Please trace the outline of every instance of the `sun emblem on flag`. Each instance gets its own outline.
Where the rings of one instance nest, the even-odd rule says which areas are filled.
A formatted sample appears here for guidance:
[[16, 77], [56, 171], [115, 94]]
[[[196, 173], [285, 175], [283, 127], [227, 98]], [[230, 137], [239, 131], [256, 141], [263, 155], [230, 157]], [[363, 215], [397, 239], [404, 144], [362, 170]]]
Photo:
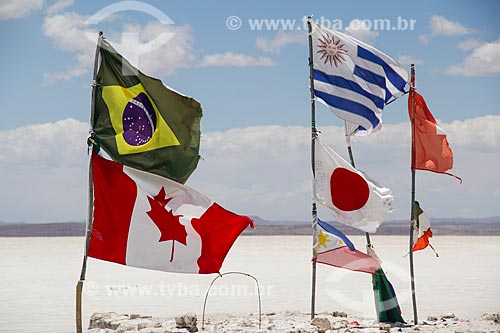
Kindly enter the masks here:
[[328, 234], [323, 232], [321, 229], [318, 234], [318, 249], [322, 247], [328, 248], [328, 243], [331, 242], [331, 241]]
[[330, 63], [330, 66], [335, 65], [336, 67], [344, 61], [347, 60], [343, 57], [347, 54], [347, 50], [344, 49], [344, 44], [340, 43], [340, 39], [336, 40], [334, 36], [330, 37], [328, 34], [322, 36], [323, 38], [317, 40], [321, 43], [317, 45], [319, 49], [317, 53], [321, 54], [320, 60], [324, 60], [324, 64]]

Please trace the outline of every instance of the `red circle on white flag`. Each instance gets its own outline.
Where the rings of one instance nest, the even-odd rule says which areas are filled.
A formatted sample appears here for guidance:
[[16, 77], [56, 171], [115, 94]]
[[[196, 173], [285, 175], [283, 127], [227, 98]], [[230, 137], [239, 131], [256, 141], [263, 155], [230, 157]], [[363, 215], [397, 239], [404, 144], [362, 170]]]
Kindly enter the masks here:
[[369, 185], [363, 177], [356, 173], [344, 168], [336, 168], [333, 172], [330, 178], [330, 186], [332, 201], [333, 205], [344, 211], [352, 211], [360, 209], [367, 203], [369, 196]]

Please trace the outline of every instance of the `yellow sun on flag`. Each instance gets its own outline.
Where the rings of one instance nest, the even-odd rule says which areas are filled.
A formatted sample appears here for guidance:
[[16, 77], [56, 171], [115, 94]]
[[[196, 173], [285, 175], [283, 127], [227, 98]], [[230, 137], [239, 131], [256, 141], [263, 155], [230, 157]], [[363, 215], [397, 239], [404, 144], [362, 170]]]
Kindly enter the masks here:
[[330, 239], [328, 234], [323, 232], [321, 229], [318, 234], [318, 249], [320, 249], [322, 247], [328, 248], [328, 243], [331, 242], [331, 239]]
[[175, 135], [161, 115], [152, 99], [147, 93], [143, 85], [140, 83], [132, 87], [127, 88], [120, 86], [103, 86], [102, 97], [108, 108], [112, 125], [116, 134], [115, 137], [119, 155], [135, 154], [170, 146], [178, 146], [180, 143]]

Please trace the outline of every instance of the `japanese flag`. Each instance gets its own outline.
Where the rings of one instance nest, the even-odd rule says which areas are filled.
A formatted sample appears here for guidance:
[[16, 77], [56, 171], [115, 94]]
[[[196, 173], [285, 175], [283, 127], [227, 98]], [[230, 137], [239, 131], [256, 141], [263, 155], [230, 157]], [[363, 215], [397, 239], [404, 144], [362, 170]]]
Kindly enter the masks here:
[[327, 208], [339, 222], [370, 233], [374, 233], [392, 209], [392, 203], [393, 197], [390, 189], [378, 186], [373, 180], [369, 179], [366, 175], [352, 167], [351, 165], [330, 148], [323, 144], [316, 137], [315, 142], [315, 176], [314, 180], [315, 198], [318, 202]]

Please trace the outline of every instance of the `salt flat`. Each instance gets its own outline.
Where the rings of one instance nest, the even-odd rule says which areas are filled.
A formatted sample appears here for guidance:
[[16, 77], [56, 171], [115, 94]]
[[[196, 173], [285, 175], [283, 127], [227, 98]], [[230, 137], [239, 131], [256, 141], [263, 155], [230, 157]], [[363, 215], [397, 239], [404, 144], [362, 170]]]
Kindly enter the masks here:
[[[79, 276], [85, 239], [78, 237], [62, 238], [0, 238], [1, 295], [0, 316], [0, 331], [19, 332], [74, 332], [74, 311], [75, 287]], [[430, 315], [452, 313], [463, 319], [479, 318], [483, 313], [500, 311], [500, 237], [441, 236], [433, 238], [433, 244], [440, 256], [436, 258], [431, 250], [415, 253], [417, 299], [420, 318], [425, 319]], [[142, 270], [89, 259], [87, 277], [83, 299], [84, 322], [86, 326], [93, 312], [138, 313], [169, 318], [187, 312], [196, 312], [200, 319], [206, 290], [215, 275], [188, 275]], [[241, 271], [254, 275], [259, 281], [262, 299], [262, 309], [264, 313], [290, 311], [306, 313], [310, 308], [310, 256], [311, 236], [246, 236], [238, 239], [225, 261], [222, 272]], [[343, 311], [367, 320], [375, 319], [371, 276], [326, 266], [318, 265], [317, 312]], [[403, 257], [408, 247], [406, 236], [375, 236], [373, 242], [378, 255], [384, 260], [383, 267], [396, 290], [404, 318], [408, 320], [412, 318], [408, 264], [408, 259]], [[226, 313], [257, 313], [258, 305], [254, 280], [244, 276], [231, 275], [218, 279], [208, 300], [207, 315]], [[363, 249], [364, 236], [351, 236], [357, 248]]]

